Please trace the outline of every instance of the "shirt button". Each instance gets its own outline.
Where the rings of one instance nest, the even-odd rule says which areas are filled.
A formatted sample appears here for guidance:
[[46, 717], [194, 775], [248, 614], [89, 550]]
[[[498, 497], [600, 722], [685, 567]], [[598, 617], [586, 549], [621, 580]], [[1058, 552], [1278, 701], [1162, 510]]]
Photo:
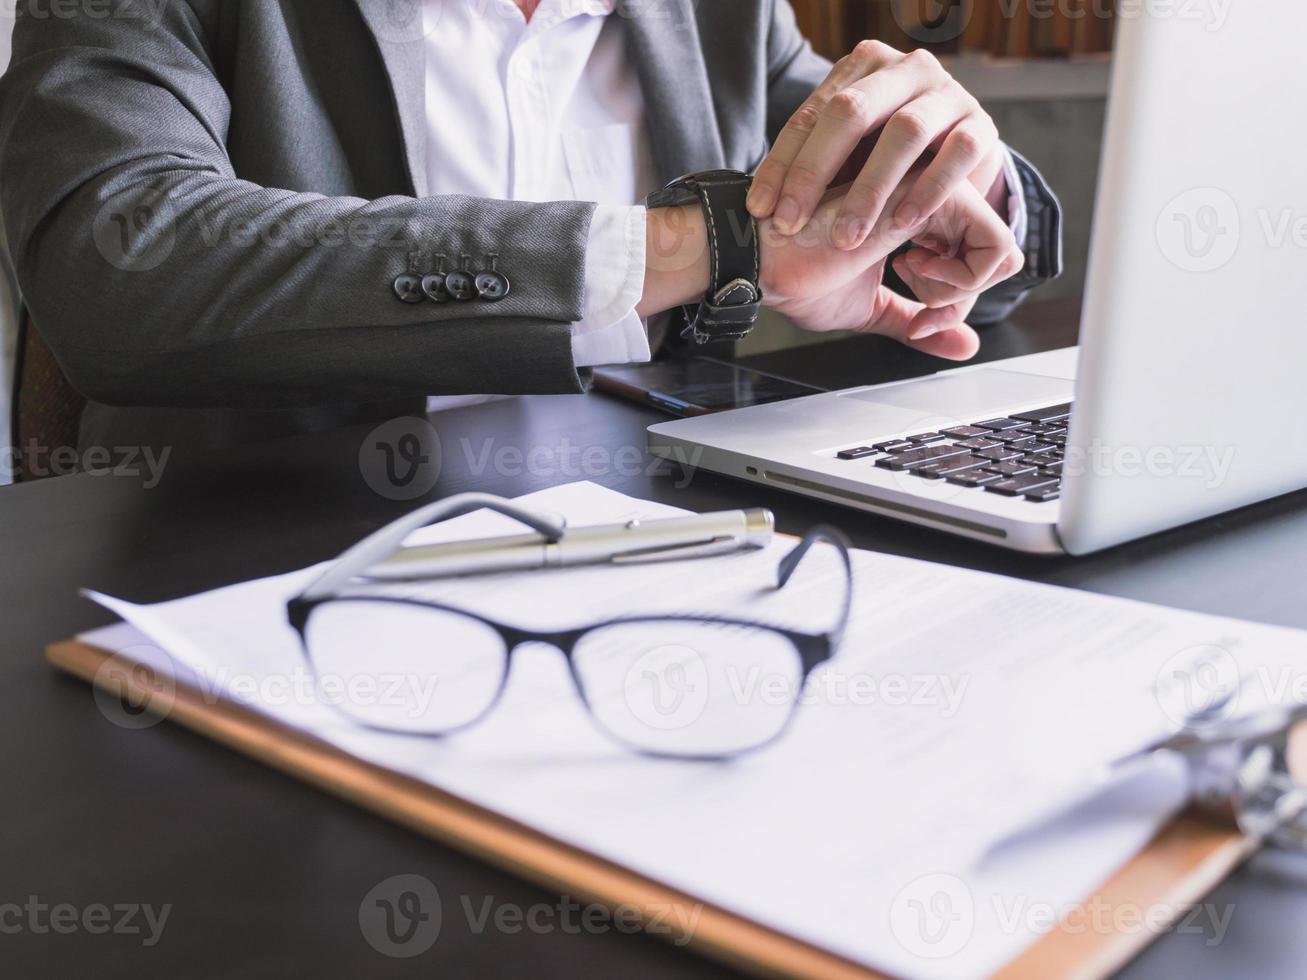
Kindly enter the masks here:
[[421, 277], [411, 274], [402, 274], [394, 280], [393, 286], [396, 296], [402, 301], [409, 304], [416, 304], [424, 301], [425, 295], [422, 289], [422, 282]]

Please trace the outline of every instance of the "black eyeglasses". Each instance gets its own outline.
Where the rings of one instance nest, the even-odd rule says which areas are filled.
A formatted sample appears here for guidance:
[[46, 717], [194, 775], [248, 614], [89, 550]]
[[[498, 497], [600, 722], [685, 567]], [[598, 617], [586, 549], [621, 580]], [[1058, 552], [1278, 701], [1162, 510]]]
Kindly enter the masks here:
[[[811, 633], [729, 617], [678, 615], [627, 616], [564, 631], [538, 632], [504, 624], [463, 609], [409, 597], [337, 594], [340, 588], [397, 547], [413, 529], [466, 511], [451, 500], [421, 510], [376, 534], [344, 554], [311, 588], [288, 603], [289, 620], [298, 633], [320, 688], [334, 688], [330, 702], [358, 724], [381, 731], [434, 736], [450, 735], [476, 724], [493, 710], [505, 689], [515, 653], [525, 643], [551, 644], [565, 655], [578, 695], [600, 729], [630, 748], [649, 755], [716, 760], [756, 750], [780, 738], [794, 718], [808, 675], [833, 655], [847, 625], [853, 592], [848, 540], [836, 528], [815, 527], [779, 562], [776, 589], [783, 588], [815, 545], [824, 541], [837, 551], [847, 585], [835, 627], [827, 633]], [[495, 498], [478, 498], [478, 505], [518, 516]]]

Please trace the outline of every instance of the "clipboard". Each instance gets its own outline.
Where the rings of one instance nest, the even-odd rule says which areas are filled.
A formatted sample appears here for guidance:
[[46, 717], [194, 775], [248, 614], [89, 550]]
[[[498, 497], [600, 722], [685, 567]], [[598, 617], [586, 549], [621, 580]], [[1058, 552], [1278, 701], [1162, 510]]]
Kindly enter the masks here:
[[[206, 698], [190, 686], [169, 679], [166, 684], [132, 669], [134, 662], [80, 641], [70, 640], [48, 646], [45, 656], [52, 665], [189, 729], [383, 817], [542, 886], [609, 908], [637, 909], [648, 925], [674, 907], [701, 910], [689, 947], [747, 973], [771, 977], [822, 977], [834, 980], [891, 980], [885, 974], [710, 904], [418, 780], [372, 764], [225, 699]], [[1141, 909], [1158, 930], [1107, 934], [1076, 925], [1078, 909], [994, 975], [999, 980], [1058, 977], [1094, 980], [1117, 971], [1161, 932], [1170, 928], [1257, 847], [1237, 830], [1191, 810], [1166, 824], [1146, 847], [1094, 891], [1095, 905]]]

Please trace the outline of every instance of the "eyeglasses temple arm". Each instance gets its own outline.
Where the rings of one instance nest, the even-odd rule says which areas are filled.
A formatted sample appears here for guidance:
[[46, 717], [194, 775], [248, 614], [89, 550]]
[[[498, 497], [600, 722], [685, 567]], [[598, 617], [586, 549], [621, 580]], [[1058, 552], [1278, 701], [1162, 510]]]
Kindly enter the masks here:
[[489, 494], [469, 493], [452, 497], [423, 506], [385, 526], [351, 547], [331, 563], [330, 567], [301, 594], [300, 598], [311, 600], [333, 595], [355, 576], [392, 554], [411, 533], [423, 527], [482, 509], [491, 510], [512, 518], [540, 533], [547, 543], [555, 543], [564, 535], [565, 521], [555, 520], [524, 508], [506, 499]]
[[801, 562], [816, 543], [825, 542], [836, 548], [844, 565], [846, 588], [841, 611], [836, 626], [830, 635], [836, 642], [842, 638], [846, 630], [850, 616], [853, 590], [853, 576], [850, 552], [851, 543], [843, 532], [833, 526], [821, 525], [809, 530], [797, 546], [782, 559], [778, 568], [777, 590], [785, 586]]

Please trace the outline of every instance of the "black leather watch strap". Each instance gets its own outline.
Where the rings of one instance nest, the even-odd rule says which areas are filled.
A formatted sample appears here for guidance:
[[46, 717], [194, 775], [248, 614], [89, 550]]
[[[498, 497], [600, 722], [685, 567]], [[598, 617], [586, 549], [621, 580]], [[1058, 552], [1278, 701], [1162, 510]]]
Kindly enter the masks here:
[[746, 201], [752, 178], [738, 171], [718, 170], [686, 175], [650, 197], [646, 205], [651, 208], [678, 206], [697, 201], [704, 210], [710, 254], [710, 287], [699, 308], [686, 308], [688, 323], [683, 334], [700, 344], [742, 338], [750, 333], [757, 320], [762, 300], [759, 278], [759, 246], [756, 222], [747, 210]]

